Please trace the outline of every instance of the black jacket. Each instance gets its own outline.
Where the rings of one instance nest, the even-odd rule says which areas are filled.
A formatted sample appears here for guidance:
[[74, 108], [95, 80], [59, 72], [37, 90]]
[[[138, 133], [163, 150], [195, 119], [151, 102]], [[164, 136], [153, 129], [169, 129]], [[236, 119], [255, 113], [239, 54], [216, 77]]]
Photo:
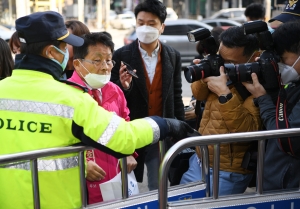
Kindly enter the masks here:
[[[300, 157], [293, 157], [288, 154], [283, 152], [277, 138], [273, 139], [268, 139], [265, 155], [264, 162], [264, 171], [263, 186], [264, 190], [274, 190], [295, 188], [299, 188], [300, 176]], [[276, 130], [276, 108], [270, 95], [269, 94], [257, 98], [260, 110], [261, 117], [264, 124], [267, 130]], [[288, 118], [289, 128], [299, 128], [300, 122], [300, 101], [297, 101]], [[291, 145], [295, 151], [299, 153], [300, 147], [300, 137], [291, 137]], [[286, 89], [288, 93], [289, 93], [289, 89]]]
[[[141, 57], [138, 44], [138, 40], [134, 41], [134, 42], [119, 49], [114, 52], [113, 59], [116, 63], [111, 73], [111, 81], [117, 84], [123, 91], [127, 101], [127, 105], [130, 111], [130, 119], [132, 120], [149, 116], [148, 113], [148, 93], [146, 85], [146, 80], [143, 67], [143, 61]], [[163, 106], [162, 117], [169, 118], [176, 118], [180, 120], [184, 120], [184, 107], [182, 99], [181, 67], [181, 61], [179, 52], [167, 45], [161, 44], [162, 78], [163, 91], [162, 96]], [[133, 77], [130, 90], [124, 90], [119, 80], [119, 72], [121, 61], [123, 61], [130, 65], [134, 69], [136, 69], [138, 78]], [[142, 181], [144, 156], [143, 156], [143, 151], [138, 151], [139, 156], [138, 159], [138, 167], [135, 173], [138, 181]], [[140, 168], [141, 170], [137, 172]]]

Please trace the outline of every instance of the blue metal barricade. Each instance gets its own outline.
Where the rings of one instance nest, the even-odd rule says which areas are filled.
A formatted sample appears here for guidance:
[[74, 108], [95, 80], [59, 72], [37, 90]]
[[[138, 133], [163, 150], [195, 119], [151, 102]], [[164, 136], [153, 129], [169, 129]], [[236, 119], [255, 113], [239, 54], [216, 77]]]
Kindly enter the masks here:
[[[300, 136], [300, 128], [295, 128], [291, 129], [240, 133], [236, 133], [215, 135], [188, 138], [180, 141], [170, 148], [161, 164], [159, 174], [159, 209], [174, 208], [186, 209], [197, 208], [249, 208], [253, 209], [260, 208], [267, 208], [266, 205], [271, 205], [274, 209], [274, 204], [281, 205], [293, 205], [290, 207], [275, 207], [278, 208], [300, 208], [299, 199], [300, 201], [300, 193], [299, 189], [292, 192], [282, 190], [275, 192], [263, 193], [263, 182], [262, 178], [263, 174], [263, 165], [265, 145], [264, 139], [268, 139], [286, 137]], [[168, 202], [167, 185], [166, 183], [167, 175], [171, 162], [180, 151], [188, 147], [208, 145], [209, 144], [214, 144], [214, 150], [213, 179], [214, 180], [213, 189], [213, 198], [203, 198], [196, 200], [189, 200], [172, 202]], [[258, 145], [257, 180], [257, 190], [254, 194], [248, 195], [240, 195], [228, 196], [219, 198], [218, 195], [219, 159], [219, 149], [220, 143], [229, 143], [238, 141], [240, 142], [253, 141], [258, 140], [259, 141]], [[259, 207], [250, 206], [255, 203]]]
[[[32, 182], [34, 203], [34, 209], [40, 209], [40, 204], [38, 176], [38, 159], [45, 157], [78, 152], [79, 156], [80, 186], [81, 190], [82, 208], [113, 208], [111, 209], [120, 208], [128, 209], [131, 208], [158, 208], [157, 190], [152, 191], [133, 196], [128, 199], [127, 168], [126, 158], [121, 159], [122, 185], [122, 191], [123, 199], [109, 202], [105, 202], [91, 205], [87, 205], [86, 183], [85, 174], [85, 160], [84, 151], [88, 149], [94, 149], [91, 147], [79, 146], [70, 147], [52, 148], [5, 155], [0, 155], [0, 168], [2, 164], [7, 164], [15, 162], [30, 161], [31, 165]], [[169, 189], [169, 201], [204, 197], [208, 194], [206, 190], [206, 184], [203, 182], [198, 182], [182, 186], [174, 186]], [[208, 171], [208, 152], [207, 147], [201, 147], [203, 155], [203, 159], [202, 162], [206, 162], [202, 166], [204, 173], [203, 172], [202, 177], [207, 179]], [[164, 143], [160, 141], [160, 159], [162, 159], [164, 155]]]

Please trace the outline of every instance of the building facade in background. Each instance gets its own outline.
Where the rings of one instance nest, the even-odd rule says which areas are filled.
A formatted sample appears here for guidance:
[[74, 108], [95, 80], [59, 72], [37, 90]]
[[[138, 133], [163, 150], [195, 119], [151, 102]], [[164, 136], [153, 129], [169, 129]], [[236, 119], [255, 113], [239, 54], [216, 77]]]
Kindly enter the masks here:
[[[110, 9], [120, 13], [127, 11], [133, 11], [134, 7], [143, 0], [0, 0], [0, 23], [7, 25], [14, 25], [15, 20], [20, 17], [34, 12], [52, 10], [60, 13], [67, 19], [77, 19], [86, 23], [87, 24], [92, 24], [98, 28], [107, 27]], [[221, 9], [239, 7], [245, 7], [251, 3], [255, 2], [264, 4], [266, 1], [270, 1], [272, 11], [277, 12], [281, 12], [287, 0], [161, 0], [165, 5], [174, 9], [179, 18], [184, 18], [197, 19], [200, 15], [204, 18], [210, 16]]]

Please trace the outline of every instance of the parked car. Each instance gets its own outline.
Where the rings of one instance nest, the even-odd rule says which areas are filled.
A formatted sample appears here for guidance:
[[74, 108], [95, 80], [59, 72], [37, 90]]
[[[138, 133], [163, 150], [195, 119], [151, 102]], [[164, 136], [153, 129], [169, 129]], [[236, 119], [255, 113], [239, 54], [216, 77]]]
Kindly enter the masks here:
[[[196, 20], [186, 19], [179, 19], [175, 20], [165, 20], [165, 27], [164, 32], [160, 35], [159, 40], [163, 43], [172, 47], [181, 53], [181, 57], [182, 63], [182, 67], [186, 67], [191, 63], [194, 58], [198, 54], [196, 50], [196, 44], [193, 42], [189, 42], [187, 35], [187, 32], [191, 31], [195, 29], [204, 28], [211, 30], [213, 27], [206, 24], [202, 22]], [[132, 28], [127, 34], [124, 39], [124, 45], [129, 44], [137, 39], [135, 28]]]
[[109, 15], [109, 21], [113, 20], [114, 19], [117, 17], [117, 13], [113, 10], [110, 10]]
[[217, 12], [211, 16], [206, 19], [215, 19], [219, 18], [226, 19], [234, 20], [238, 22], [242, 23], [246, 22], [246, 18], [244, 14], [245, 8], [229, 8], [227, 9], [223, 9]]
[[229, 28], [229, 27], [236, 26], [241, 26], [242, 24], [236, 21], [227, 19], [204, 19], [200, 21], [203, 22], [213, 27], [221, 27], [225, 30]]
[[13, 30], [8, 29], [8, 28], [1, 25], [0, 26], [0, 38], [1, 38], [7, 42], [8, 42], [14, 32]]
[[15, 30], [16, 32], [16, 29], [14, 25], [6, 24], [0, 24], [3, 26], [14, 32]]
[[134, 17], [130, 14], [121, 14], [117, 15], [115, 19], [111, 20], [110, 23], [112, 27], [112, 28], [121, 29], [127, 29], [133, 27], [136, 23], [135, 17]]

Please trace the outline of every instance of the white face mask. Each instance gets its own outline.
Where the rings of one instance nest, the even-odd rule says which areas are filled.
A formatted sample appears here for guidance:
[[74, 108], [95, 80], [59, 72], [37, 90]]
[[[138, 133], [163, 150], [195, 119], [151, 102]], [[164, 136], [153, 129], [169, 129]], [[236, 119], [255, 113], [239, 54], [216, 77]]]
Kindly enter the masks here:
[[297, 80], [299, 79], [299, 75], [297, 71], [294, 68], [295, 64], [299, 61], [300, 55], [297, 60], [296, 60], [292, 66], [290, 66], [280, 62], [278, 63], [279, 71], [281, 75], [282, 84], [284, 85], [287, 84], [292, 81]]
[[136, 28], [136, 33], [137, 37], [141, 43], [149, 44], [153, 42], [158, 39], [159, 35], [159, 33], [158, 29], [155, 28], [150, 26], [144, 25]]
[[[63, 59], [62, 63], [61, 63], [55, 59], [53, 58], [50, 59], [54, 62], [55, 62], [60, 65], [63, 71], [64, 71], [68, 62], [69, 58], [69, 52], [67, 48], [66, 47], [66, 52], [64, 52], [58, 48], [54, 46], [53, 46], [57, 51], [64, 55], [64, 59]], [[46, 55], [48, 56], [48, 51], [46, 51]]]
[[82, 63], [78, 60], [82, 66], [88, 73], [86, 76], [83, 76], [79, 70], [79, 72], [83, 78], [84, 78], [88, 85], [94, 89], [98, 89], [103, 87], [109, 82], [111, 77], [111, 73], [105, 75], [101, 75], [92, 73], [89, 72]]

